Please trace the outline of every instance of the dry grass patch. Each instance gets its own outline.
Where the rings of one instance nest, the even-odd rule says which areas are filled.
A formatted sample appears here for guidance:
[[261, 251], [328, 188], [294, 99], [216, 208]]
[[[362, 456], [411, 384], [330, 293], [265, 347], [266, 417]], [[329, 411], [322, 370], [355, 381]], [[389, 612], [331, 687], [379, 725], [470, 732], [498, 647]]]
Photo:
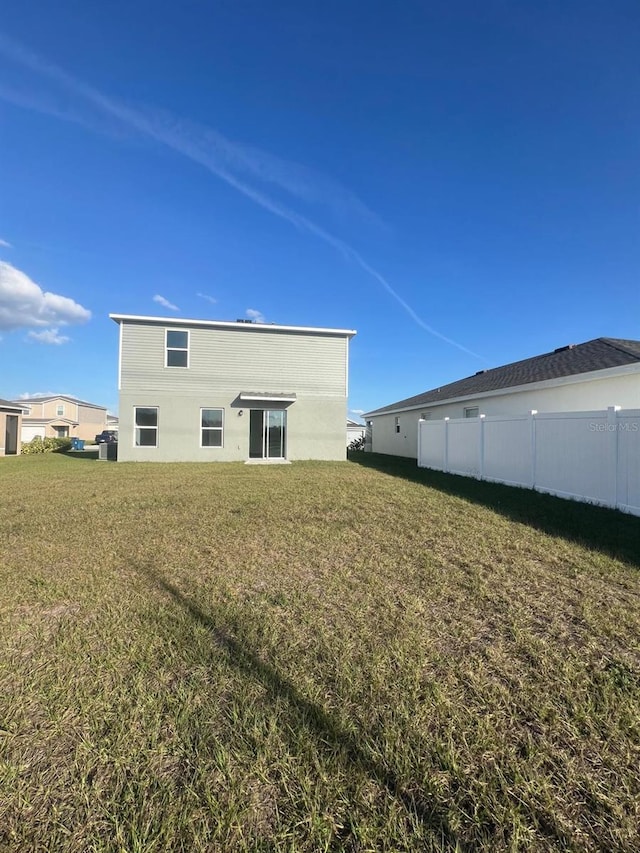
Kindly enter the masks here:
[[363, 464], [300, 463], [284, 467], [229, 465], [115, 465], [50, 456], [0, 461], [0, 590], [0, 850], [153, 851], [637, 850], [640, 845], [640, 644], [639, 521], [618, 514], [513, 490], [419, 472], [405, 463]]

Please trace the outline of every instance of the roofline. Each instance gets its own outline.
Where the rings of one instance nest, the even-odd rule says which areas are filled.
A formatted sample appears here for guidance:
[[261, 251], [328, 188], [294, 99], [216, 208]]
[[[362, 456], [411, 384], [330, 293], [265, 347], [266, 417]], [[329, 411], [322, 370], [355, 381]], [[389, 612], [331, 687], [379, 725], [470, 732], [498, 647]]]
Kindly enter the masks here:
[[15, 405], [10, 401], [6, 401], [10, 404], [7, 405], [0, 402], [0, 410], [5, 411], [15, 412], [22, 413], [23, 411], [23, 407]]
[[42, 403], [58, 399], [63, 399], [78, 405], [101, 409], [105, 409], [107, 407], [87, 402], [67, 395], [58, 394], [56, 395], [52, 395], [41, 397], [35, 397], [25, 398], [20, 401], [20, 403], [27, 404], [38, 403]]
[[640, 372], [640, 362], [623, 365], [559, 377], [513, 386], [454, 397], [447, 397], [440, 400], [431, 400], [404, 406], [396, 406], [392, 408], [381, 407], [385, 410], [373, 410], [364, 414], [363, 418], [384, 416], [404, 412], [431, 408], [460, 402], [473, 401], [482, 399], [544, 388], [553, 387], [574, 383], [593, 381], [630, 373]]
[[134, 321], [152, 323], [169, 327], [183, 325], [256, 331], [256, 330], [302, 332], [340, 336], [352, 337], [357, 334], [356, 330], [319, 327], [295, 326], [272, 324], [262, 324], [254, 322], [221, 321], [203, 320], [180, 318], [170, 318], [136, 315], [131, 315], [110, 313], [108, 317], [118, 324], [125, 322]]

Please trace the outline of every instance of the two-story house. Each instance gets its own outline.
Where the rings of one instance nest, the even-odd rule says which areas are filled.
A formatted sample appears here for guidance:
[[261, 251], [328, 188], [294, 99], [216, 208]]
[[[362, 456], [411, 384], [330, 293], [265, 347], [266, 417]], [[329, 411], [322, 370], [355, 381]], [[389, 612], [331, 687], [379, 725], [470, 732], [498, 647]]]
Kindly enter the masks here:
[[22, 418], [21, 441], [28, 442], [37, 437], [75, 437], [85, 440], [91, 440], [107, 426], [107, 411], [105, 407], [63, 395], [45, 395], [13, 401], [13, 404], [22, 408]]
[[164, 318], [113, 314], [109, 315], [119, 326], [119, 434], [118, 457], [119, 461], [286, 461], [306, 459], [345, 460], [349, 340], [356, 334], [353, 330], [260, 324], [248, 321], [179, 320]]

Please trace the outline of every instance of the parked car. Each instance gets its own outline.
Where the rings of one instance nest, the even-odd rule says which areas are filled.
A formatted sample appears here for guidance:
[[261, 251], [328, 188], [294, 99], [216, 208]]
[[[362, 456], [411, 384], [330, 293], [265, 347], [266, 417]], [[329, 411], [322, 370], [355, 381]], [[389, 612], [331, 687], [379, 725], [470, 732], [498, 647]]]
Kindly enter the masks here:
[[100, 434], [95, 435], [95, 441], [97, 444], [106, 443], [112, 443], [118, 441], [118, 430], [104, 430]]

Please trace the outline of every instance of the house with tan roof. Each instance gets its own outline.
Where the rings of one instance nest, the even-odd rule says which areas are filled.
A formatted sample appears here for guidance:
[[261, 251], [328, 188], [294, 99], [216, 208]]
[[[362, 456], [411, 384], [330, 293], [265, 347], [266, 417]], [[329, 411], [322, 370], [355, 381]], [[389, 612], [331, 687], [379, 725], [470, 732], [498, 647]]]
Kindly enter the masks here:
[[418, 420], [472, 418], [482, 415], [525, 414], [533, 410], [540, 412], [592, 411], [614, 406], [632, 409], [640, 409], [640, 341], [601, 337], [581, 344], [561, 346], [553, 351], [492, 369], [480, 370], [470, 376], [365, 413], [369, 433], [367, 445], [374, 452], [412, 458], [417, 458]]
[[13, 401], [12, 405], [21, 407], [22, 415], [21, 440], [27, 443], [37, 436], [41, 437], [78, 438], [85, 440], [93, 440], [96, 434], [107, 428], [107, 411], [106, 407], [95, 404], [64, 395], [50, 395], [48, 396], [35, 396]]

